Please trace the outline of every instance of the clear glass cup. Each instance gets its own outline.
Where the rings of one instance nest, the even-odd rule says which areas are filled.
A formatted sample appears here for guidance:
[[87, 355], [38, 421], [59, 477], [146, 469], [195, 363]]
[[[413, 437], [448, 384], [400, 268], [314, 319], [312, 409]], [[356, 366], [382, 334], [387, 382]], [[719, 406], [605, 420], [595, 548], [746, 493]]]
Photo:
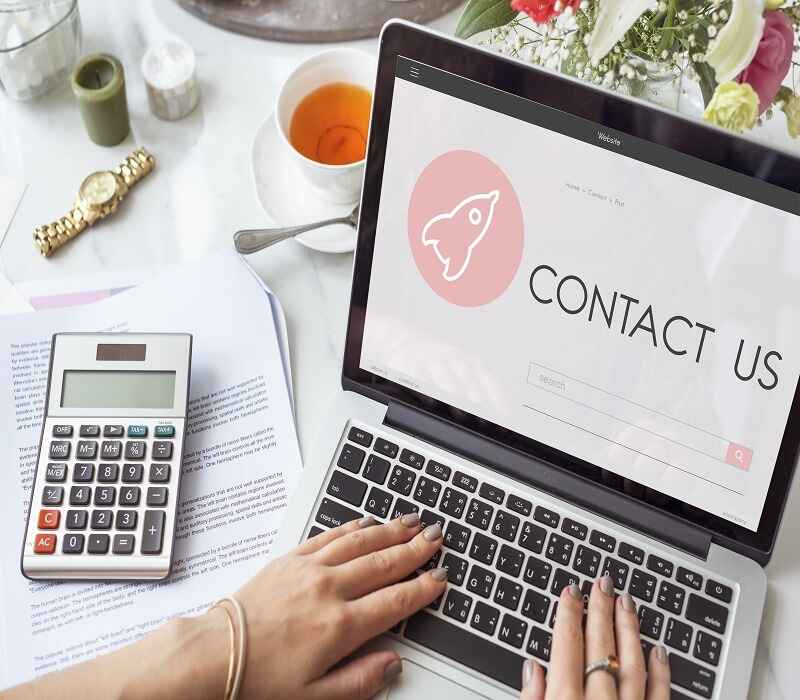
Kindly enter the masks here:
[[77, 60], [81, 44], [81, 24], [77, 0], [0, 0], [0, 85], [11, 98], [18, 100], [32, 99], [65, 82]]

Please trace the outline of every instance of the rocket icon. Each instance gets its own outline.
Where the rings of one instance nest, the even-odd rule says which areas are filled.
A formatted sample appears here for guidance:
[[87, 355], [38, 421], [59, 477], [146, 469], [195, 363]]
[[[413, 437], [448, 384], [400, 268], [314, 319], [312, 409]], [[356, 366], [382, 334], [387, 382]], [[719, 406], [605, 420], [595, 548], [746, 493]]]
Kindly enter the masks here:
[[422, 231], [421, 237], [424, 247], [432, 246], [437, 258], [443, 266], [442, 277], [450, 283], [462, 277], [469, 265], [474, 249], [487, 234], [491, 226], [500, 194], [497, 189], [486, 193], [475, 194], [461, 201], [450, 211], [436, 215], [427, 222]]

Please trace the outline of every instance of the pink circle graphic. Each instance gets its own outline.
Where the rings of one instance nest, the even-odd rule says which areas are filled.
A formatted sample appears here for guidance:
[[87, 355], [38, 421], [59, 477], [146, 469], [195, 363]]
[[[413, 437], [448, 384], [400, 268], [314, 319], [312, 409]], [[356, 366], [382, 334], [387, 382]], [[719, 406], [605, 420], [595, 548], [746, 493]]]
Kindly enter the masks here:
[[416, 182], [410, 200], [408, 216], [408, 235], [413, 257], [420, 272], [432, 290], [449, 302], [463, 307], [477, 307], [493, 301], [507, 289], [520, 265], [524, 242], [524, 222], [519, 200], [509, 179], [495, 163], [481, 154], [466, 150], [454, 150], [439, 156], [426, 166]]

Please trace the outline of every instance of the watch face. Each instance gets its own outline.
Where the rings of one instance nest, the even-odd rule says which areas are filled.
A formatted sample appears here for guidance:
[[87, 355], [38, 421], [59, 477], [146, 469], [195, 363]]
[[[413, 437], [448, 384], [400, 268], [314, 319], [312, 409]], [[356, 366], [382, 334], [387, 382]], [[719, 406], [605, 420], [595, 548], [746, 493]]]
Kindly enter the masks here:
[[113, 174], [109, 171], [103, 171], [90, 174], [83, 182], [80, 188], [79, 193], [80, 198], [87, 202], [88, 204], [97, 206], [105, 204], [112, 199], [117, 190], [117, 183]]

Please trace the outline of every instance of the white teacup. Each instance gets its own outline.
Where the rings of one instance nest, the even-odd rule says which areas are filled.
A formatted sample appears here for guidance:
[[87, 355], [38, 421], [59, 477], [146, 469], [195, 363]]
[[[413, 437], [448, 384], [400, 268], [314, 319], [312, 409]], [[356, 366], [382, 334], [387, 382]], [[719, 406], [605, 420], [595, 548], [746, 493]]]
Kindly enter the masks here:
[[306, 177], [319, 197], [334, 203], [355, 203], [359, 199], [364, 171], [364, 159], [345, 165], [329, 165], [315, 161], [298, 152], [292, 145], [289, 139], [291, 119], [299, 103], [310, 93], [326, 84], [342, 82], [358, 85], [373, 93], [376, 70], [376, 59], [371, 55], [356, 49], [334, 49], [317, 54], [302, 63], [287, 78], [278, 95], [276, 110], [276, 120], [278, 131], [302, 174]]

